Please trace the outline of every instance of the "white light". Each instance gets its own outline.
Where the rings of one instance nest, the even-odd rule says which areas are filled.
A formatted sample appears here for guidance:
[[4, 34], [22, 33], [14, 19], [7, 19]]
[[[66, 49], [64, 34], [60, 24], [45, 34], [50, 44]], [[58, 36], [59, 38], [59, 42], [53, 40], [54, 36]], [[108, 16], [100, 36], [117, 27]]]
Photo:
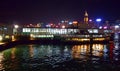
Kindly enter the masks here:
[[70, 26], [72, 23], [73, 22], [69, 22]]
[[16, 29], [20, 27], [18, 25], [14, 25], [14, 29], [15, 27]]
[[47, 27], [52, 27], [49, 25], [49, 24], [45, 26]]
[[64, 23], [63, 19], [61, 22]]
[[65, 28], [64, 24], [62, 27], [63, 28]]
[[100, 19], [96, 19], [97, 22], [100, 22], [102, 20]]
[[114, 39], [119, 39], [119, 34], [117, 33], [115, 33], [115, 35]]
[[120, 27], [117, 25], [116, 24], [115, 29], [118, 29]]
[[93, 33], [93, 31], [92, 30], [88, 30], [89, 33]]
[[99, 29], [102, 29], [102, 26], [100, 26]]
[[94, 33], [98, 33], [98, 30], [96, 29], [93, 30]]

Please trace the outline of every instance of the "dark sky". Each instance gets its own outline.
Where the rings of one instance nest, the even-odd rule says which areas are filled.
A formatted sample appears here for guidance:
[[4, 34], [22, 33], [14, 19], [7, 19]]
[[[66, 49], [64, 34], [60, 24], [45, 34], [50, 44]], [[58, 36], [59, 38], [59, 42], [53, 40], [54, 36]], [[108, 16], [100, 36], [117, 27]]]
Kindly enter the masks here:
[[87, 10], [89, 14], [89, 17], [94, 19], [98, 17], [102, 18], [104, 20], [115, 20], [120, 19], [120, 1], [118, 0], [0, 0], [0, 22], [12, 22], [14, 21], [22, 23], [30, 23], [47, 22], [57, 22], [61, 20], [83, 20], [83, 15], [85, 10]]

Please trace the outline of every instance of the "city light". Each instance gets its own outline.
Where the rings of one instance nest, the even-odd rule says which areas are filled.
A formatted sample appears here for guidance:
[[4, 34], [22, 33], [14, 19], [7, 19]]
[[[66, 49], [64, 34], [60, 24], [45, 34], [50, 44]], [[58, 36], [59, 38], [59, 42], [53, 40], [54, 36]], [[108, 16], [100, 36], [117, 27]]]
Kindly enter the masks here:
[[65, 28], [64, 24], [62, 27], [63, 28]]
[[77, 24], [78, 22], [77, 21], [73, 21], [73, 24]]
[[97, 26], [99, 27], [100, 26], [100, 22], [103, 21], [99, 18], [97, 19], [96, 20]]
[[107, 29], [107, 26], [104, 26], [104, 29]]
[[100, 26], [99, 29], [102, 29], [102, 26]]
[[115, 25], [115, 29], [118, 29], [120, 27], [117, 25]]
[[62, 23], [64, 23], [63, 19], [61, 22]]
[[95, 22], [101, 22], [103, 20], [99, 18], [95, 20], [97, 21]]
[[20, 27], [18, 25], [14, 25], [14, 29], [15, 27], [16, 29]]
[[90, 19], [89, 22], [92, 22], [92, 19]]
[[69, 22], [70, 26], [72, 23], [73, 22]]

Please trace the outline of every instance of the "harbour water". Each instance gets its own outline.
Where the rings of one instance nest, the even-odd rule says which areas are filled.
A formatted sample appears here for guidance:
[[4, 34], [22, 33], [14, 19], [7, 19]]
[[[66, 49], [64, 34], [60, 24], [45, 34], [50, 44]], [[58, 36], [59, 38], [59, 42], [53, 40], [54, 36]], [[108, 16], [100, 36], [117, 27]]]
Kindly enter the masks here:
[[94, 44], [89, 44], [71, 45], [54, 45], [50, 44], [52, 45], [31, 44], [22, 45], [18, 45], [9, 49], [7, 49], [3, 51], [0, 52], [0, 71], [109, 71], [107, 70], [114, 71], [119, 71], [120, 67], [120, 49], [119, 36], [115, 36], [115, 41], [105, 44]]

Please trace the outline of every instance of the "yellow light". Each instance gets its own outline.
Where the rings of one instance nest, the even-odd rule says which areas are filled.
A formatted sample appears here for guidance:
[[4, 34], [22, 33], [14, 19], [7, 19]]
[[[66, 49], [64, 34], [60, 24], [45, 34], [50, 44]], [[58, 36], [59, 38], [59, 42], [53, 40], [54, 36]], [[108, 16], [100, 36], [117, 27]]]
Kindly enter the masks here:
[[78, 22], [77, 21], [73, 21], [73, 24], [77, 24]]
[[30, 37], [34, 37], [34, 35], [32, 34], [30, 34]]
[[2, 35], [1, 37], [0, 35], [0, 41], [4, 40], [3, 39]]
[[8, 35], [6, 35], [5, 38], [7, 38], [7, 39], [11, 37]]

